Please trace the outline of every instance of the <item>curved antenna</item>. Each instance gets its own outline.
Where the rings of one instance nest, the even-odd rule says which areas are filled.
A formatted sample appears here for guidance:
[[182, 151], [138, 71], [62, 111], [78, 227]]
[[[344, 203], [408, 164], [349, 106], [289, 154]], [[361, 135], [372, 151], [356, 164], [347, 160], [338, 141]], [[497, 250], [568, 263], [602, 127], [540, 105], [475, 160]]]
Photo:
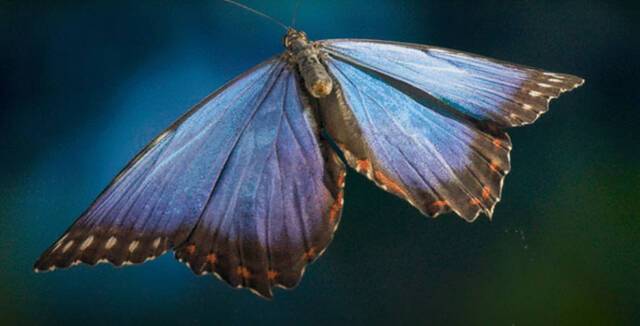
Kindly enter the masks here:
[[293, 14], [291, 24], [292, 27], [295, 28], [296, 22], [297, 17], [299, 12], [299, 9], [303, 1], [304, 0], [298, 0], [296, 3]]
[[291, 28], [280, 21], [270, 16], [255, 9], [249, 7], [245, 5], [232, 0], [223, 0], [223, 1], [237, 6], [255, 14], [268, 19], [286, 30], [290, 29]]

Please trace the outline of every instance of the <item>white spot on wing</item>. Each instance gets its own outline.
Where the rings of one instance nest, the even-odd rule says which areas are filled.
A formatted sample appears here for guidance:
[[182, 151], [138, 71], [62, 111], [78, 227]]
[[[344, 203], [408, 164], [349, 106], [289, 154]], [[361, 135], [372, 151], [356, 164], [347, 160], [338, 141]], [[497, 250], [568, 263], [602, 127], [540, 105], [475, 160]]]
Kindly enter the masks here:
[[69, 250], [72, 245], [73, 245], [74, 241], [72, 240], [65, 244], [65, 246], [63, 248], [62, 252], [64, 253]]
[[105, 249], [109, 250], [110, 249], [117, 243], [117, 238], [116, 238], [113, 236], [111, 236], [107, 241], [105, 244]]
[[135, 240], [136, 241], [131, 242], [128, 248], [129, 252], [132, 253], [135, 251], [139, 244], [139, 241]]
[[52, 250], [52, 252], [56, 251], [64, 242], [64, 241], [68, 236], [69, 234], [68, 233], [66, 234], [58, 241], [56, 245]]
[[543, 75], [550, 76], [560, 79], [561, 79], [565, 78], [561, 75], [555, 73], [545, 72], [544, 71]]
[[90, 236], [84, 240], [80, 247], [80, 250], [84, 250], [88, 248], [92, 243], [94, 239], [94, 236], [92, 235]]
[[533, 97], [538, 97], [542, 95], [542, 93], [534, 90], [533, 90], [529, 92], [529, 95]]
[[152, 245], [154, 249], [157, 249], [160, 243], [161, 239], [161, 237], [157, 237], [153, 242]]

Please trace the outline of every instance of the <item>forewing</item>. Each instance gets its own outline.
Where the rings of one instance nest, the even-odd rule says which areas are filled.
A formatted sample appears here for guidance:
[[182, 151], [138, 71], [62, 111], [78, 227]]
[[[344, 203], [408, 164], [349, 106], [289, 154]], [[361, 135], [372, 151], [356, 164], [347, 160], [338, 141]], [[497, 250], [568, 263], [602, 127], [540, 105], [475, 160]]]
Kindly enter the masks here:
[[49, 270], [82, 262], [90, 264], [105, 261], [118, 265], [141, 262], [159, 255], [172, 248], [197, 271], [215, 271], [234, 286], [244, 285], [258, 290], [264, 296], [270, 295], [271, 285], [292, 286], [296, 284], [305, 265], [326, 248], [340, 217], [344, 168], [335, 154], [320, 140], [311, 108], [304, 106], [295, 78], [284, 61], [277, 57], [260, 65], [231, 82], [195, 107], [146, 147], [112, 182], [61, 238], [48, 249], [35, 264], [36, 270]]
[[422, 45], [369, 40], [337, 39], [320, 42], [324, 50], [336, 56], [409, 84], [451, 106], [469, 116], [482, 121], [490, 121], [501, 127], [519, 126], [534, 122], [540, 115], [548, 110], [550, 100], [583, 84], [584, 80], [571, 75], [548, 72], [457, 51]]
[[452, 210], [465, 219], [473, 221], [481, 211], [490, 216], [500, 196], [504, 175], [509, 171], [509, 159], [510, 143], [506, 133], [498, 131], [490, 134], [469, 120], [450, 114], [429, 97], [420, 98], [420, 93], [409, 95], [407, 90], [395, 87], [372, 71], [366, 71], [347, 62], [327, 56], [325, 62], [337, 84], [334, 92], [328, 97], [321, 100], [322, 117], [328, 131], [344, 153], [349, 165], [372, 180], [382, 188], [403, 198], [429, 216]]
[[326, 142], [320, 139], [313, 108], [309, 104], [305, 93], [301, 90], [294, 69], [287, 66], [282, 69], [275, 83], [259, 106], [254, 118], [247, 124], [221, 175], [195, 228], [187, 240], [176, 251], [177, 258], [187, 263], [196, 274], [213, 273], [235, 287], [248, 287], [263, 296], [271, 296], [273, 286], [292, 287], [298, 283], [306, 265], [320, 255], [328, 245], [338, 224], [342, 205], [342, 189], [344, 185], [345, 169], [339, 158]]
[[263, 98], [276, 79], [284, 64], [280, 59], [273, 59], [254, 68], [214, 93], [193, 108], [153, 141], [135, 157], [64, 234], [61, 238], [44, 253], [35, 265], [36, 270], [48, 270], [81, 262], [92, 264], [105, 260], [116, 265], [127, 263], [138, 263], [157, 256], [185, 240], [195, 225], [243, 128], [253, 116]]

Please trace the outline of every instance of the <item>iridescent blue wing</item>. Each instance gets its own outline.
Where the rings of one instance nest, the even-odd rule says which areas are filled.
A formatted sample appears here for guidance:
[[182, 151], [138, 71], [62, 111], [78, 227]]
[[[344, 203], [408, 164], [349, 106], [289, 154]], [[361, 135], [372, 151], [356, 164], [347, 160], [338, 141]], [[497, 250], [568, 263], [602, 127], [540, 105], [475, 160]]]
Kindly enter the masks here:
[[144, 262], [171, 249], [196, 272], [214, 271], [232, 285], [249, 287], [268, 297], [273, 285], [292, 286], [298, 282], [304, 266], [326, 248], [337, 225], [341, 210], [341, 192], [344, 176], [344, 168], [334, 153], [319, 137], [312, 109], [306, 104], [305, 95], [299, 91], [295, 75], [284, 60], [276, 58], [259, 65], [228, 84], [201, 102], [151, 143], [124, 169], [81, 217], [42, 256], [35, 265], [37, 270], [48, 270], [81, 262], [92, 264], [105, 260], [116, 265]]
[[374, 72], [327, 55], [324, 61], [335, 81], [335, 92], [320, 101], [322, 117], [328, 132], [342, 150], [349, 165], [372, 180], [382, 188], [405, 199], [426, 215], [434, 216], [451, 210], [471, 222], [482, 212], [490, 216], [500, 197], [503, 179], [509, 168], [509, 153], [511, 146], [507, 135], [502, 131], [487, 132], [472, 120], [452, 113], [438, 101], [419, 91], [385, 78]]
[[200, 219], [188, 239], [176, 251], [176, 256], [189, 265], [194, 272], [199, 274], [211, 272], [237, 287], [249, 287], [264, 296], [270, 296], [272, 286], [293, 287], [297, 284], [307, 263], [315, 259], [325, 250], [337, 226], [342, 206], [342, 190], [344, 186], [345, 169], [339, 158], [324, 140], [320, 140], [313, 108], [309, 104], [306, 93], [300, 88], [294, 68], [286, 66], [262, 103], [261, 108], [247, 126], [243, 135], [238, 141]]
[[520, 126], [534, 122], [540, 115], [548, 110], [550, 100], [557, 97], [563, 92], [571, 90], [583, 84], [583, 79], [571, 75], [547, 72], [457, 51], [421, 45], [369, 40], [337, 39], [320, 42], [324, 50], [335, 56], [408, 84], [447, 104], [465, 114], [481, 121], [490, 121], [500, 127]]

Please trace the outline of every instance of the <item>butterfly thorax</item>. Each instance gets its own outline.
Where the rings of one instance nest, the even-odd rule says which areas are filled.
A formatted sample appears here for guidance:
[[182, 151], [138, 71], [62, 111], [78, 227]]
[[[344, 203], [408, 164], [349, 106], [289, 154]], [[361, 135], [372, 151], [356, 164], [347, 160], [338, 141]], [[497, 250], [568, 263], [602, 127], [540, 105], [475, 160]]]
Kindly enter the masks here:
[[284, 45], [287, 49], [287, 53], [292, 63], [296, 65], [302, 78], [305, 82], [305, 86], [311, 95], [317, 98], [321, 98], [330, 94], [332, 89], [332, 80], [325, 67], [320, 61], [321, 53], [316, 43], [309, 41], [305, 33], [290, 28], [284, 39]]

